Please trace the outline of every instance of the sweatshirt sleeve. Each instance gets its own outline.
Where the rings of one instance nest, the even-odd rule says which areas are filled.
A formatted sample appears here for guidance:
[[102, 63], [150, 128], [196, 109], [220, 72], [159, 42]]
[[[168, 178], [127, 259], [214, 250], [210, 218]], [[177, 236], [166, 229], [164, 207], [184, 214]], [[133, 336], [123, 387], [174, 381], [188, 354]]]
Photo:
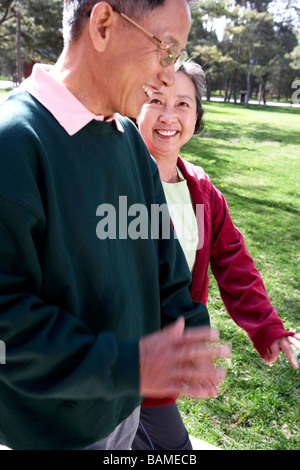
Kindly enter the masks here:
[[260, 275], [247, 249], [242, 235], [232, 222], [225, 198], [214, 186], [211, 193], [212, 215], [212, 231], [211, 264], [212, 271], [217, 281], [222, 299], [232, 319], [247, 332], [259, 353], [263, 358], [268, 347], [278, 338], [293, 334], [286, 331], [281, 320], [277, 314], [276, 310], [271, 304]]
[[39, 295], [43, 281], [41, 263], [42, 253], [39, 253], [37, 240], [40, 235], [40, 228], [44, 223], [42, 215], [31, 208], [0, 195], [0, 338], [6, 345], [6, 365], [0, 368], [0, 379], [13, 389], [23, 394], [40, 399], [43, 398], [74, 399], [112, 398], [116, 395], [138, 394], [139, 382], [139, 367], [138, 341], [118, 342], [112, 332], [104, 331], [97, 335], [93, 334], [81, 320], [58, 306], [46, 304]]

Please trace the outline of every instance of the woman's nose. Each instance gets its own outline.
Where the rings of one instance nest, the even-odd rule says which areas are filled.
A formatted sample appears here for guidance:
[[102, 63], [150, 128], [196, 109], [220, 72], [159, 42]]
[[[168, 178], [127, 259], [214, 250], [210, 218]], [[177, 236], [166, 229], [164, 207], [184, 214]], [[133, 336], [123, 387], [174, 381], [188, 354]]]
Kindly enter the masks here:
[[177, 121], [177, 115], [175, 110], [173, 106], [164, 104], [163, 108], [159, 117], [159, 121], [165, 123], [165, 124], [169, 124], [173, 123]]

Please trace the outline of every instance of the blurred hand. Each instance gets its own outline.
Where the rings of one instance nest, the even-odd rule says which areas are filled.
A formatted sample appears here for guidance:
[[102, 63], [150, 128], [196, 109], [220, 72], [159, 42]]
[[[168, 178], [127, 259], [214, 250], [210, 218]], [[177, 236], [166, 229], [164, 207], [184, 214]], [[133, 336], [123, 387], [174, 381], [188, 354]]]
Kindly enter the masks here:
[[300, 335], [295, 335], [293, 336], [280, 338], [273, 343], [268, 349], [264, 357], [265, 364], [269, 364], [274, 362], [277, 360], [280, 353], [282, 351], [285, 353], [291, 365], [296, 369], [299, 367], [290, 345], [294, 345], [296, 348], [300, 350]]
[[230, 356], [230, 345], [214, 345], [219, 338], [218, 332], [212, 330], [208, 327], [197, 327], [184, 330], [185, 325], [184, 318], [179, 318], [176, 322], [160, 331], [144, 337], [140, 339], [140, 392], [141, 396], [164, 397], [175, 396], [182, 393], [194, 397], [216, 397], [219, 390], [219, 385], [226, 375], [226, 370], [216, 369], [212, 358], [226, 358]]

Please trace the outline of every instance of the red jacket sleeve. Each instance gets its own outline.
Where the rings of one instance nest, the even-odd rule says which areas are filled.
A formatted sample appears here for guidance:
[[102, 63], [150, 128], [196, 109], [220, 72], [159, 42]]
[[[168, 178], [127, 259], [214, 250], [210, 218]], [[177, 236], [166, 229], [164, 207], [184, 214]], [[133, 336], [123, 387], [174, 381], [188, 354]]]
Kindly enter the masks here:
[[210, 262], [213, 274], [217, 281], [222, 299], [230, 315], [237, 325], [244, 329], [248, 334], [259, 353], [263, 358], [267, 349], [276, 339], [293, 334], [286, 331], [275, 309], [271, 304], [260, 275], [247, 249], [242, 235], [232, 222], [225, 198], [216, 188], [212, 186], [211, 196], [212, 212], [212, 238]]

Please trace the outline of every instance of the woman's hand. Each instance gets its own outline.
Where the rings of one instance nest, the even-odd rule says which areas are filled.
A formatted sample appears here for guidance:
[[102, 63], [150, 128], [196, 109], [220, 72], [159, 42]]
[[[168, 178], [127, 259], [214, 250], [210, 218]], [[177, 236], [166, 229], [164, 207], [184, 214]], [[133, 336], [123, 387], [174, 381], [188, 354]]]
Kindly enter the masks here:
[[296, 334], [293, 336], [280, 338], [273, 343], [268, 349], [264, 357], [265, 364], [269, 364], [275, 362], [278, 357], [280, 352], [283, 351], [286, 355], [290, 363], [295, 369], [299, 368], [296, 358], [293, 353], [291, 345], [295, 346], [296, 348], [300, 350], [300, 336]]

